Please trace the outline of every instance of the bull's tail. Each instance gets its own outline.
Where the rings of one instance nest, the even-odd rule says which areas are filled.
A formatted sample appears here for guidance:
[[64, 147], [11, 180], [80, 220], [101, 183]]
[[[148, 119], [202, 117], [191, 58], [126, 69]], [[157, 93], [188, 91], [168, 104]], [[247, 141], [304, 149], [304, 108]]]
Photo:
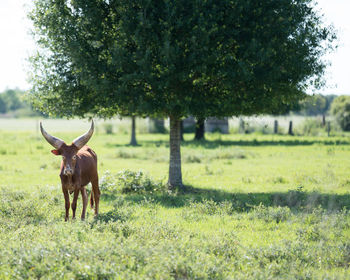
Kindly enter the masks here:
[[92, 209], [94, 205], [93, 192], [91, 189], [90, 201], [90, 205]]

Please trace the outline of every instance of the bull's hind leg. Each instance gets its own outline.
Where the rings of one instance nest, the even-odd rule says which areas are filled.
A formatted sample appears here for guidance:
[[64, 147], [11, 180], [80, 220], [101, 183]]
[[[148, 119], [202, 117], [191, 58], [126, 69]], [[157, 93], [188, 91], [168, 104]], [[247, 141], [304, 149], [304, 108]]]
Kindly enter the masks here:
[[98, 176], [96, 179], [92, 180], [91, 185], [92, 183], [92, 190], [95, 202], [95, 216], [99, 215], [98, 214], [99, 208], [100, 192], [99, 187]]
[[81, 216], [81, 220], [84, 220], [85, 218], [86, 210], [88, 202], [88, 197], [85, 187], [82, 187], [81, 190], [82, 197], [83, 203], [83, 207]]

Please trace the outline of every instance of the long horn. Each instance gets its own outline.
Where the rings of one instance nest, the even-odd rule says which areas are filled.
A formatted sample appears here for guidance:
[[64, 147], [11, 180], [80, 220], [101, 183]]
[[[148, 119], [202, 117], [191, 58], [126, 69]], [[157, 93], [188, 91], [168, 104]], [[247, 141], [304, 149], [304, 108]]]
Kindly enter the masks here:
[[62, 145], [64, 142], [64, 141], [60, 139], [53, 136], [52, 136], [45, 131], [42, 125], [42, 123], [40, 120], [40, 129], [43, 136], [47, 141], [50, 144], [57, 149], [59, 149]]
[[81, 149], [90, 139], [94, 131], [94, 121], [92, 120], [91, 126], [89, 131], [73, 140], [73, 144], [79, 149]]

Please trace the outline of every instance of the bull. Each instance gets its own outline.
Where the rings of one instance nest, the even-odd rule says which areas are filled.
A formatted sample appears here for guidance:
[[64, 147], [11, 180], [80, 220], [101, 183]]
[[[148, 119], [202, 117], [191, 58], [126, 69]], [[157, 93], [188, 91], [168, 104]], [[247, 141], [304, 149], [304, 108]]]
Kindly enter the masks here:
[[91, 208], [93, 208], [95, 202], [94, 215], [98, 216], [100, 193], [98, 180], [97, 161], [97, 157], [95, 152], [91, 148], [86, 145], [90, 139], [94, 131], [94, 122], [92, 121], [89, 131], [73, 140], [72, 144], [68, 145], [62, 140], [47, 133], [40, 122], [40, 129], [43, 136], [55, 149], [50, 152], [57, 156], [62, 156], [62, 160], [60, 170], [60, 176], [63, 194], [65, 201], [65, 221], [69, 220], [70, 197], [68, 195], [74, 193], [71, 206], [73, 214], [71, 218], [75, 219], [75, 215], [79, 193], [81, 192], [83, 204], [81, 220], [85, 219], [86, 210], [88, 202], [88, 196], [85, 186], [91, 182], [92, 187], [90, 199]]

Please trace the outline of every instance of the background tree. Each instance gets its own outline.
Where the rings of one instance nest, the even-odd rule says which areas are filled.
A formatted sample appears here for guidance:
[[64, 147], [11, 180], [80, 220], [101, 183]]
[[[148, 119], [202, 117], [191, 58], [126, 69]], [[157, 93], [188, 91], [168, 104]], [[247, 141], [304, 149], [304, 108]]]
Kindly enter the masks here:
[[282, 104], [288, 104], [303, 97], [305, 88], [311, 84], [318, 86], [325, 67], [321, 57], [329, 48], [334, 36], [329, 28], [321, 26], [321, 18], [312, 8], [313, 0], [223, 1], [198, 1], [176, 0], [172, 1], [138, 0], [108, 0], [73, 0], [37, 0], [30, 16], [34, 24], [34, 33], [42, 50], [31, 59], [33, 67], [32, 85], [32, 101], [35, 107], [50, 114], [65, 116], [84, 116], [89, 113], [107, 117], [122, 112], [130, 114], [170, 117], [170, 146], [169, 183], [171, 187], [182, 186], [180, 146], [180, 120], [190, 114], [197, 118], [212, 116], [218, 117], [269, 113]]
[[[325, 126], [326, 124], [326, 115], [330, 110], [333, 101], [337, 96], [338, 95], [331, 94], [329, 95], [325, 95], [324, 97], [326, 100], [326, 106], [323, 111], [322, 116], [322, 125]], [[327, 130], [330, 130], [330, 124], [328, 121], [328, 126]]]
[[332, 102], [334, 101], [334, 99], [338, 97], [337, 95], [333, 94], [328, 94], [330, 95], [326, 95], [324, 96], [326, 100], [326, 111], [330, 110]]
[[205, 118], [199, 118], [196, 120], [195, 131], [195, 135], [194, 140], [204, 140], [205, 136]]
[[17, 110], [25, 106], [24, 102], [21, 100], [24, 93], [21, 91], [17, 89], [8, 89], [6, 90], [0, 94], [1, 103], [2, 103], [1, 109], [2, 113], [4, 113]]
[[7, 105], [3, 98], [0, 97], [0, 113], [3, 114], [7, 112]]
[[300, 102], [300, 109], [299, 113], [303, 115], [309, 116], [313, 116], [322, 115], [322, 125], [325, 126], [326, 122], [326, 114], [330, 107], [333, 100], [336, 96], [337, 95], [327, 95], [325, 96], [320, 94], [316, 94], [314, 95], [310, 95]]
[[313, 116], [320, 115], [324, 114], [326, 109], [327, 109], [327, 100], [323, 95], [319, 94], [314, 94], [316, 95], [310, 95], [300, 102], [300, 112], [302, 115]]
[[21, 90], [16, 88], [17, 89], [7, 89], [0, 93], [0, 113], [3, 114], [7, 114], [8, 116], [21, 117], [38, 116], [39, 114], [38, 112], [34, 111], [31, 105], [25, 98], [25, 92]]
[[350, 96], [340, 96], [336, 98], [335, 98], [331, 106], [331, 113], [335, 118], [337, 122], [344, 131], [350, 131]]

